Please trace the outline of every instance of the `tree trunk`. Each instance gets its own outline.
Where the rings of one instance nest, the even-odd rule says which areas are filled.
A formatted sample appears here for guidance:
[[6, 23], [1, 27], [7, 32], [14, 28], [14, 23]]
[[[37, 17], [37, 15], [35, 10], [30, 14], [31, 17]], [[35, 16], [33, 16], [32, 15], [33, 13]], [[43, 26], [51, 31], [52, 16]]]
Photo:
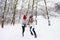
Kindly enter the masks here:
[[36, 26], [37, 24], [37, 0], [36, 2]]
[[4, 14], [6, 9], [7, 1], [7, 0], [5, 1], [4, 10], [2, 17], [2, 29], [4, 26]]
[[34, 4], [34, 0], [33, 0], [32, 7], [32, 16], [33, 14]]
[[29, 9], [30, 0], [28, 0], [28, 6], [27, 10], [26, 15], [27, 16]]
[[47, 17], [48, 21], [48, 25], [50, 26], [51, 24], [50, 23], [48, 11], [47, 6], [46, 0], [44, 0], [44, 1], [46, 8]]
[[18, 0], [15, 0], [14, 4], [15, 2], [14, 6], [14, 10], [13, 15], [12, 22], [13, 26], [15, 23], [15, 19], [16, 9], [18, 2]]
[[19, 23], [21, 18], [22, 13], [23, 3], [25, 1], [22, 0], [21, 7], [19, 14]]

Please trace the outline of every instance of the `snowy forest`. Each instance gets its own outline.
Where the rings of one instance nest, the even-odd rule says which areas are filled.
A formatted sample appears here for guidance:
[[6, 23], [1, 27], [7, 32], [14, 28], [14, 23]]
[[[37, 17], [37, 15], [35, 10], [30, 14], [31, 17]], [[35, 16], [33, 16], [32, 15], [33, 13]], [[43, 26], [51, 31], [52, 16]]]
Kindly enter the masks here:
[[[46, 18], [48, 22], [48, 25], [50, 25], [50, 21], [49, 18], [52, 18], [57, 17], [55, 18], [60, 17], [60, 1], [55, 1], [54, 3], [54, 0], [0, 0], [0, 24], [3, 29], [3, 26], [6, 24], [13, 24], [14, 25], [16, 23], [20, 23], [20, 21], [21, 15], [26, 14], [27, 15], [32, 14], [37, 17], [36, 18], [38, 17], [36, 16], [43, 16], [45, 20]], [[36, 22], [37, 22], [37, 21], [36, 20]]]
[[[0, 40], [60, 40], [60, 0], [0, 0]], [[21, 27], [23, 27], [22, 22], [23, 20], [22, 19], [23, 15], [26, 15], [28, 19], [30, 15], [33, 15], [35, 17], [36, 21], [35, 20], [35, 25], [33, 25], [32, 29], [31, 26], [30, 27], [26, 21], [27, 24], [25, 28], [24, 37], [23, 37], [22, 33], [23, 35], [22, 31], [23, 33], [24, 28]], [[31, 33], [31, 29], [33, 31], [33, 35], [31, 35], [30, 31]], [[34, 33], [37, 35], [35, 39], [35, 37]]]

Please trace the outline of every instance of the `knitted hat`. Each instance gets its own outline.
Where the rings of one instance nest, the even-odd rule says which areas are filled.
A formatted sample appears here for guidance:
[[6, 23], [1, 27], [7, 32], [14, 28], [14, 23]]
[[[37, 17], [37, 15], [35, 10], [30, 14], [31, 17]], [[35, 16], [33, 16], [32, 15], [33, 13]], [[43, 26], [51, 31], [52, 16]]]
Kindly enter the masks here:
[[26, 16], [25, 14], [23, 17], [23, 18], [25, 21], [27, 17]]
[[28, 18], [32, 18], [34, 16], [32, 15]]

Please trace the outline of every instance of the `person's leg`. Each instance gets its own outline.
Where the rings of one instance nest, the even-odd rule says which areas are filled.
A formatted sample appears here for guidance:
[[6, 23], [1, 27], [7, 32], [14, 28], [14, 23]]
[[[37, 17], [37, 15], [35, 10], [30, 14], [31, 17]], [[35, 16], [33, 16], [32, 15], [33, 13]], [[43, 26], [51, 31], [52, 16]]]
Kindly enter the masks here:
[[25, 28], [26, 27], [22, 26], [22, 36], [24, 36]]
[[31, 35], [33, 35], [32, 30], [31, 31], [32, 27], [31, 25], [30, 30]]
[[35, 39], [37, 37], [36, 33], [33, 27], [33, 32], [35, 36]]

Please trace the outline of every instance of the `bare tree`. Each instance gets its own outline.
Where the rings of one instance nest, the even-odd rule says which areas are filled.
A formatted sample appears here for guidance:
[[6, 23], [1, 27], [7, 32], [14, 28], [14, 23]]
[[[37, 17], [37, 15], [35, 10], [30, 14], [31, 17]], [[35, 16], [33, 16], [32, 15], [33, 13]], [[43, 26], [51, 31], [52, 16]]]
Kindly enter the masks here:
[[20, 21], [20, 20], [22, 13], [23, 6], [24, 0], [22, 0], [21, 7], [19, 14], [19, 23]]
[[4, 26], [4, 15], [6, 8], [7, 0], [5, 1], [4, 10], [2, 17], [2, 29]]
[[[37, 19], [37, 1], [36, 2], [36, 15], [35, 13]], [[36, 21], [36, 26], [37, 24], [37, 20]]]
[[48, 22], [49, 27], [51, 24], [50, 23], [48, 11], [47, 6], [46, 0], [44, 0], [44, 2], [46, 7], [46, 11]]
[[13, 26], [15, 23], [15, 19], [16, 9], [18, 2], [18, 0], [15, 0], [14, 3], [15, 3], [14, 6], [13, 16], [12, 20]]
[[27, 10], [26, 15], [27, 16], [29, 9], [30, 0], [28, 0], [28, 6]]
[[33, 0], [32, 5], [32, 13], [33, 15], [34, 4], [34, 0]]

